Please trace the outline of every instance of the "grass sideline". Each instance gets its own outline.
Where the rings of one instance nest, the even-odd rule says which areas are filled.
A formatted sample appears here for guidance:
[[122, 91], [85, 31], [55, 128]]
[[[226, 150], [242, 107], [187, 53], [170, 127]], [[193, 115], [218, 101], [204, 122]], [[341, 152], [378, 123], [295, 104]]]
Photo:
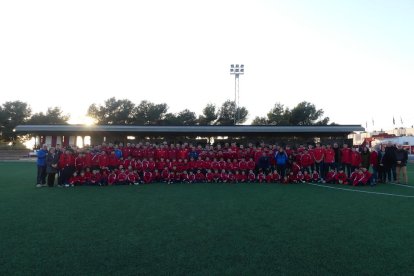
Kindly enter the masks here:
[[[253, 275], [274, 274], [297, 275], [414, 275], [413, 247], [414, 241], [414, 222], [413, 215], [414, 199], [336, 190], [302, 184], [293, 185], [269, 184], [179, 184], [172, 185], [156, 184], [134, 186], [61, 188], [34, 188], [35, 164], [30, 162], [0, 162], [0, 275], [7, 275], [107, 275], [111, 274], [128, 275], [144, 274], [153, 275], [165, 274], [178, 275]], [[414, 196], [414, 188], [391, 185], [380, 185], [376, 187], [349, 187], [349, 189]], [[414, 187], [414, 168], [411, 164], [409, 170], [410, 187]]]

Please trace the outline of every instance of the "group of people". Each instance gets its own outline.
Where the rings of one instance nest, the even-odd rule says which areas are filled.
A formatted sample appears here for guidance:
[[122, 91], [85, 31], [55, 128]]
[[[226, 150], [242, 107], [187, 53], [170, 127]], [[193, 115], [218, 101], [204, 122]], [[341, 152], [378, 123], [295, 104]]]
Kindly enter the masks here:
[[344, 144], [340, 146], [336, 143], [323, 145], [319, 143], [293, 146], [270, 145], [266, 143], [242, 145], [231, 143], [204, 146], [189, 143], [171, 144], [165, 142], [158, 144], [145, 143], [103, 144], [85, 148], [67, 147], [48, 147], [44, 145], [37, 153], [37, 187], [54, 186], [57, 178], [57, 185], [67, 187], [89, 185], [130, 185], [147, 184], [155, 182], [176, 183], [286, 183], [303, 183], [308, 182], [333, 183], [349, 185], [374, 185], [379, 182], [399, 181], [402, 173], [404, 184], [408, 182], [406, 170], [408, 154], [401, 146], [389, 144], [370, 150], [366, 145], [358, 148]]

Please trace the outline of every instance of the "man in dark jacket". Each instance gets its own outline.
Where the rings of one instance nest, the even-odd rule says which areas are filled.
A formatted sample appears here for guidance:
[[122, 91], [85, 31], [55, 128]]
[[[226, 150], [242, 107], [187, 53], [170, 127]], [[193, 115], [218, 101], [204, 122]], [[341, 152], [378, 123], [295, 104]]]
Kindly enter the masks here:
[[394, 181], [395, 182], [397, 180], [396, 175], [396, 152], [397, 148], [391, 143], [393, 142], [388, 142], [387, 147], [386, 145], [385, 152], [383, 158], [384, 166], [386, 174], [387, 174], [388, 182]]
[[257, 166], [259, 170], [261, 170], [265, 173], [267, 173], [269, 171], [270, 165], [270, 160], [266, 153], [264, 152], [263, 152], [261, 157], [259, 158]]
[[47, 178], [47, 183], [49, 187], [53, 187], [54, 185], [55, 180], [55, 176], [58, 171], [58, 169], [59, 155], [56, 153], [55, 148], [50, 148], [48, 155], [47, 153], [46, 162], [46, 172], [48, 177]]
[[404, 184], [408, 184], [407, 170], [406, 167], [408, 159], [408, 152], [404, 149], [403, 149], [401, 145], [397, 145], [397, 148], [395, 153], [396, 159], [396, 175], [397, 183], [400, 183], [401, 178], [400, 177], [401, 173], [402, 173], [404, 180]]

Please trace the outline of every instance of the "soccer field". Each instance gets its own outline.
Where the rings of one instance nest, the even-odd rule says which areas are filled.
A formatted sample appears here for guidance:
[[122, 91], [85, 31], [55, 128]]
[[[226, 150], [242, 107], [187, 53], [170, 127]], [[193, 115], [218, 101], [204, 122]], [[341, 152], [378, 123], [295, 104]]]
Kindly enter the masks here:
[[[140, 274], [157, 275], [161, 274], [182, 275], [261, 275], [265, 274], [310, 275], [414, 275], [414, 168], [410, 166], [410, 186], [382, 185], [375, 187], [351, 187], [334, 185], [284, 184], [155, 184], [135, 186], [57, 188], [34, 188], [36, 163], [22, 162], [0, 162], [0, 275], [101, 275], [110, 274], [125, 275]], [[347, 190], [332, 189], [327, 187], [343, 188]]]

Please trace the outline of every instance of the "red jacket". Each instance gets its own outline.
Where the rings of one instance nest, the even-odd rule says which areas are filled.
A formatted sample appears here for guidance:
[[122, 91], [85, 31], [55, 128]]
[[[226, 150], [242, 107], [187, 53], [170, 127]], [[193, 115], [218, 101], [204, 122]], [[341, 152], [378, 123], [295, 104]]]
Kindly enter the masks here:
[[358, 167], [360, 166], [362, 160], [361, 157], [360, 153], [356, 151], [352, 151], [351, 154], [351, 166]]

